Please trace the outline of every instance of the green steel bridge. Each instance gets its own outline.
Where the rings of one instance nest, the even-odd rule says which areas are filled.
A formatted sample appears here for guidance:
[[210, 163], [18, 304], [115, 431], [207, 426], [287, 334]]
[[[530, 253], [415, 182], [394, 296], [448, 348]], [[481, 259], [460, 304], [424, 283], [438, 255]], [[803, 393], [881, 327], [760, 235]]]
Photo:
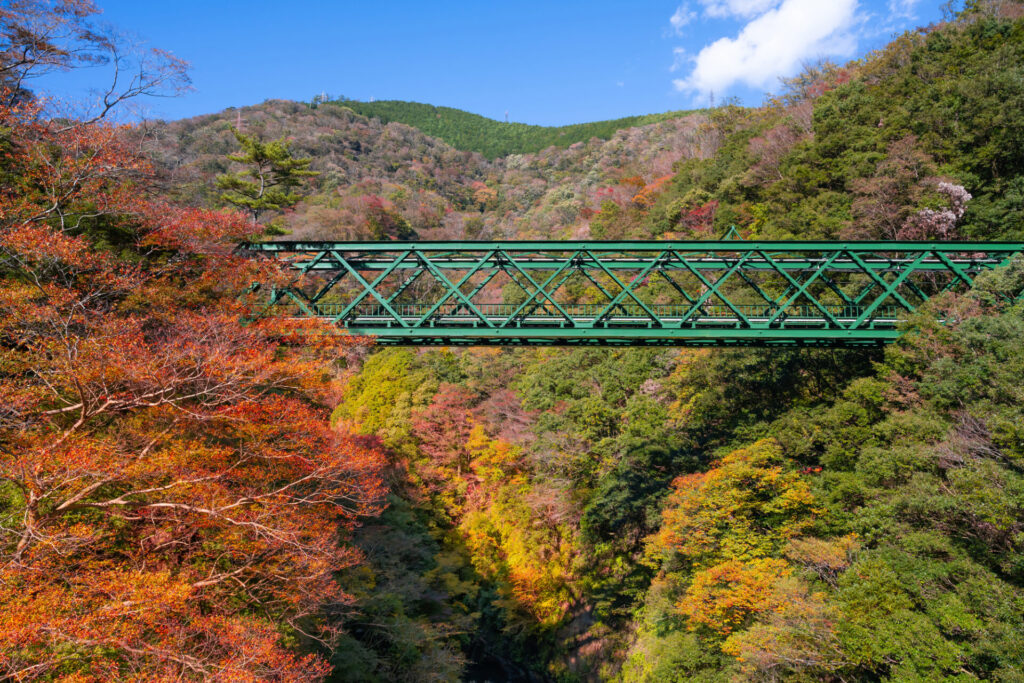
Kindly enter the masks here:
[[885, 344], [899, 337], [899, 324], [933, 295], [970, 288], [977, 274], [1006, 265], [1024, 250], [1024, 243], [768, 241], [709, 241], [282, 242], [250, 243], [239, 247], [244, 254], [283, 261], [295, 277], [286, 285], [252, 287], [261, 300], [257, 314], [326, 320], [354, 335], [375, 337], [379, 345], [462, 345], [787, 346], [865, 347]]

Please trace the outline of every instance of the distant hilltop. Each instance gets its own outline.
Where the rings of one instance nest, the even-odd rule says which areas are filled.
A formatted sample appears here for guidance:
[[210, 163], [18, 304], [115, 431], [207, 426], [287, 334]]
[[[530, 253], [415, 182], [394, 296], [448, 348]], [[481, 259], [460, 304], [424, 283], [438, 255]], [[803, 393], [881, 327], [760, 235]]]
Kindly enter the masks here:
[[626, 117], [617, 119], [560, 126], [543, 126], [499, 121], [454, 108], [397, 100], [385, 100], [366, 102], [337, 98], [321, 104], [315, 100], [313, 106], [343, 106], [365, 117], [380, 119], [381, 123], [399, 122], [416, 128], [426, 134], [440, 139], [457, 149], [478, 152], [490, 159], [516, 154], [537, 152], [551, 146], [566, 148], [575, 143], [595, 138], [607, 140], [618, 130], [655, 123], [688, 115], [691, 111], [678, 111]]

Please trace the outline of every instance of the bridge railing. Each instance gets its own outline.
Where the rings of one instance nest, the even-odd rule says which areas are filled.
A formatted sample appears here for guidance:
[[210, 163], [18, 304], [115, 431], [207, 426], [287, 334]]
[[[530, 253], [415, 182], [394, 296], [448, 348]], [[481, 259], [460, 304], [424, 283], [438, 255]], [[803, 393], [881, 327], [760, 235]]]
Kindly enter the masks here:
[[[317, 317], [334, 320], [343, 325], [358, 325], [369, 320], [378, 320], [386, 326], [399, 325], [392, 312], [407, 320], [418, 320], [432, 310], [431, 325], [481, 324], [480, 316], [495, 322], [550, 324], [558, 325], [591, 323], [607, 309], [607, 304], [561, 304], [561, 308], [569, 317], [568, 321], [554, 305], [542, 304], [516, 315], [519, 304], [495, 303], [477, 303], [475, 307], [479, 315], [460, 304], [445, 304], [433, 310], [430, 304], [392, 304], [389, 310], [380, 305], [359, 305], [353, 308], [341, 303], [308, 304], [306, 310], [294, 303], [275, 305], [270, 311], [275, 315], [308, 317], [310, 311]], [[621, 304], [601, 320], [600, 324], [607, 327], [664, 322], [689, 321], [693, 323], [716, 321], [740, 322], [745, 318], [752, 322], [773, 319], [782, 325], [794, 320], [827, 323], [818, 307], [807, 305], [782, 307], [778, 306], [738, 304], [731, 306], [706, 304], [694, 311], [690, 305], [670, 304], [651, 304], [644, 308], [635, 304]], [[892, 325], [906, 317], [906, 311], [897, 306], [883, 306], [875, 310], [871, 321], [878, 325]], [[864, 314], [866, 306], [826, 305], [825, 309], [840, 321], [854, 321]], [[338, 317], [347, 312], [344, 318]]]

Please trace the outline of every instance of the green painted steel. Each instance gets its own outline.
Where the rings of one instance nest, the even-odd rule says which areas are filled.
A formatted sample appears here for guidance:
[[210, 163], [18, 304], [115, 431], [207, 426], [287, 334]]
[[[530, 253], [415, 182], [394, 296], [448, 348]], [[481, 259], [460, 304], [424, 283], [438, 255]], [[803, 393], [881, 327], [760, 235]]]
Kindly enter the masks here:
[[278, 242], [242, 244], [241, 252], [284, 262], [295, 276], [287, 286], [252, 288], [264, 297], [255, 314], [321, 319], [357, 335], [373, 336], [380, 345], [466, 345], [803, 346], [860, 347], [886, 344], [899, 337], [899, 324], [935, 293], [970, 288], [978, 273], [1004, 266], [1024, 250], [1024, 243], [763, 241], [720, 240], [716, 241]]

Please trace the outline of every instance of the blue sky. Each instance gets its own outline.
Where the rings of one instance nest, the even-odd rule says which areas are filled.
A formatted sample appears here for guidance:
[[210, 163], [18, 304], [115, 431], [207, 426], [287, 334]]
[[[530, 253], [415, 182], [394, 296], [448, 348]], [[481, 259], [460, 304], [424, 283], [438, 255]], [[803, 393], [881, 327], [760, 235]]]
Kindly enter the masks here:
[[[778, 86], [778, 78], [798, 72], [802, 64], [826, 57], [842, 62], [885, 44], [893, 35], [940, 19], [939, 0], [763, 0], [603, 1], [466, 0], [462, 2], [338, 1], [96, 0], [103, 11], [101, 20], [129, 33], [146, 44], [168, 50], [190, 62], [194, 91], [175, 99], [151, 99], [146, 105], [149, 116], [174, 119], [280, 98], [305, 100], [322, 91], [355, 99], [403, 99], [456, 107], [495, 118], [545, 125], [556, 125], [702, 106], [731, 96], [754, 106]], [[42, 86], [57, 93], [79, 95], [103, 76], [95, 71], [52, 77]]]

